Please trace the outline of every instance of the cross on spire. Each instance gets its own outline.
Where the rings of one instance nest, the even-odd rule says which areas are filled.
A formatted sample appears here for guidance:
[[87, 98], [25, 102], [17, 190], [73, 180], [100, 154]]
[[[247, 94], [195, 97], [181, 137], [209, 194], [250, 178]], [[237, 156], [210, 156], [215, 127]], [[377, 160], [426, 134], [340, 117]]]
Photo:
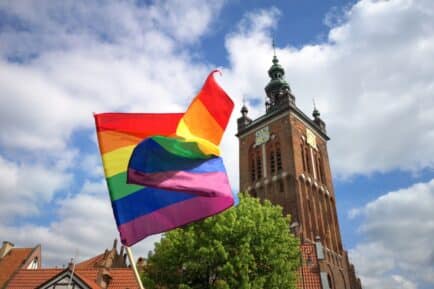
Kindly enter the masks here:
[[320, 112], [318, 110], [316, 106], [315, 100], [313, 97], [312, 100], [314, 109], [312, 113], [312, 117], [313, 115], [314, 119], [318, 119], [320, 116]]
[[276, 47], [274, 37], [272, 40], [273, 53], [274, 55], [272, 56], [276, 57]]

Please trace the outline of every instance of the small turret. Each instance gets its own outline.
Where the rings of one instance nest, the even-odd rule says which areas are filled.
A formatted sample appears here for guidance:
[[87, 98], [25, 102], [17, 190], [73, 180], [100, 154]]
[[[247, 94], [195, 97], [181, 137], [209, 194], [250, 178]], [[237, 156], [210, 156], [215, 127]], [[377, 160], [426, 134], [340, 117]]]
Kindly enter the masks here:
[[318, 109], [316, 107], [314, 101], [314, 109], [312, 113], [314, 123], [320, 128], [322, 132], [326, 133], [326, 125], [324, 121], [320, 118], [320, 113]]
[[241, 117], [237, 119], [238, 132], [239, 131], [240, 131], [250, 124], [253, 121], [246, 115], [248, 114], [248, 110], [244, 99], [243, 100], [243, 105], [240, 112], [241, 112]]

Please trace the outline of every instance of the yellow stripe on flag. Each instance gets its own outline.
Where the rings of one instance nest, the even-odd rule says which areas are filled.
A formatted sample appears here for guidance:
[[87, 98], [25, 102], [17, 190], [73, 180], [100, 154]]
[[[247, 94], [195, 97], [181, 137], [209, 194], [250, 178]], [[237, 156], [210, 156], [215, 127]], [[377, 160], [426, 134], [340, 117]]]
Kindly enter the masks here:
[[102, 159], [103, 161], [105, 174], [107, 178], [109, 178], [122, 172], [127, 171], [128, 164], [132, 153], [136, 145], [126, 146], [121, 148], [102, 155]]
[[190, 142], [195, 142], [197, 143], [199, 148], [204, 154], [208, 155], [212, 155], [219, 156], [220, 154], [220, 150], [218, 146], [207, 140], [193, 135], [186, 124], [183, 119], [181, 119], [178, 125], [177, 130], [177, 135], [182, 136], [186, 141]]
[[[189, 107], [186, 112], [182, 118], [190, 133], [196, 137], [206, 140], [216, 145], [219, 145], [224, 131], [217, 122], [204, 105], [200, 99], [196, 98]], [[182, 132], [177, 130], [177, 135], [180, 136], [185, 137]]]

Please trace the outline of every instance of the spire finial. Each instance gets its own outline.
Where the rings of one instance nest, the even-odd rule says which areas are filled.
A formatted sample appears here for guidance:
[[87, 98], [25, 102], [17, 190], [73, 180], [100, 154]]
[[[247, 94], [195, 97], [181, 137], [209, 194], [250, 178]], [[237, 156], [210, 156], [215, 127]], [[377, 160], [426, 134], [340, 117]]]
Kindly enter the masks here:
[[273, 56], [276, 57], [276, 47], [274, 37], [272, 40], [273, 54]]
[[243, 117], [246, 117], [248, 112], [248, 110], [246, 104], [246, 98], [247, 97], [243, 96], [242, 101], [243, 104], [241, 109], [241, 113]]
[[313, 97], [312, 100], [314, 109], [312, 113], [312, 115], [315, 119], [319, 118], [320, 114], [320, 113], [317, 108], [316, 105], [315, 100]]

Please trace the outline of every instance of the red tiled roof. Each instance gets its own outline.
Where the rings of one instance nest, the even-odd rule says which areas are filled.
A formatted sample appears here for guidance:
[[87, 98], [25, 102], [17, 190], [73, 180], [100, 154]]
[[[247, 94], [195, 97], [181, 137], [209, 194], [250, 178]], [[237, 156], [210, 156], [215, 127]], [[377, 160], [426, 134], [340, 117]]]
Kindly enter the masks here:
[[110, 273], [112, 277], [113, 278], [111, 283], [109, 284], [108, 289], [123, 289], [127, 288], [132, 289], [137, 289], [139, 288], [139, 284], [137, 282], [135, 278], [134, 271], [130, 268], [118, 268], [116, 269], [112, 269], [111, 268]]
[[91, 270], [78, 270], [73, 273], [78, 276], [83, 282], [87, 284], [90, 288], [94, 289], [100, 289], [101, 287], [96, 283], [97, 271], [98, 270], [95, 269]]
[[104, 253], [101, 254], [96, 256], [82, 262], [76, 264], [76, 268], [79, 269], [89, 269], [96, 268], [96, 265], [101, 261], [104, 259]]
[[7, 255], [0, 259], [0, 288], [2, 288], [7, 281], [11, 278], [14, 272], [21, 268], [21, 267], [25, 262], [32, 252], [34, 248], [12, 248]]
[[[9, 284], [8, 289], [25, 289], [36, 288], [46, 282], [55, 277], [66, 269], [40, 269], [32, 270], [20, 269]], [[133, 270], [129, 268], [124, 268], [120, 269], [112, 269], [108, 270], [112, 278], [112, 279], [107, 289], [123, 289], [127, 288], [132, 289], [138, 289], [139, 286], [135, 278]], [[96, 269], [78, 269], [73, 273], [91, 288], [100, 289], [96, 282], [98, 270]]]
[[22, 269], [18, 271], [18, 272], [9, 283], [7, 289], [20, 289], [35, 288], [49, 280], [54, 277], [65, 269]]
[[303, 262], [301, 267], [299, 270], [299, 283], [298, 288], [307, 289], [321, 289], [320, 272], [316, 254], [315, 246], [312, 244], [302, 244], [300, 250], [301, 248], [301, 254]]

